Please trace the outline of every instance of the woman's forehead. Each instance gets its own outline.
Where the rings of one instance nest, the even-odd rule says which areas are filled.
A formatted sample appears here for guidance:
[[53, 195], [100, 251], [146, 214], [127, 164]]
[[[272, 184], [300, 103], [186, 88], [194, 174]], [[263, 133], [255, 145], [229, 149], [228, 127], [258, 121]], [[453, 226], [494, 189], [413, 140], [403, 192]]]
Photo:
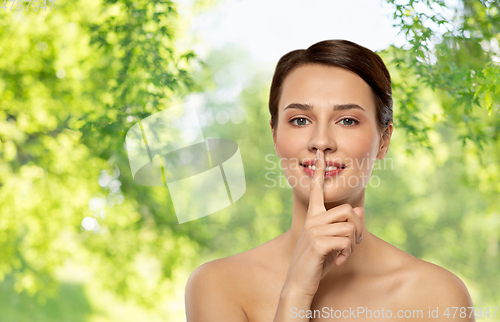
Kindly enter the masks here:
[[375, 96], [370, 86], [359, 76], [353, 72], [343, 68], [316, 64], [308, 64], [296, 68], [289, 73], [285, 79], [283, 85], [279, 104], [279, 108], [282, 112], [289, 104], [296, 103], [308, 104], [313, 106], [331, 106], [351, 104], [359, 105], [367, 111], [375, 109]]

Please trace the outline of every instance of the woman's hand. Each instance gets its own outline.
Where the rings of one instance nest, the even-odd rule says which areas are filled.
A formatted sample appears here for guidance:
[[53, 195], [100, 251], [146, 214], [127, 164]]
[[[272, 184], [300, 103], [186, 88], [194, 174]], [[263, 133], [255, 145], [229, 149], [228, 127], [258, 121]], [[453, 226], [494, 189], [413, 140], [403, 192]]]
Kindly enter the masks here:
[[308, 211], [302, 232], [299, 238], [290, 264], [284, 286], [282, 291], [292, 291], [295, 295], [300, 294], [300, 297], [313, 298], [318, 289], [320, 281], [330, 270], [334, 264], [340, 265], [346, 261], [354, 250], [356, 244], [360, 243], [362, 238], [364, 209], [360, 207], [353, 208], [348, 203], [338, 206], [327, 211], [324, 205], [324, 189], [325, 163], [323, 151], [317, 150], [315, 170], [311, 186]]

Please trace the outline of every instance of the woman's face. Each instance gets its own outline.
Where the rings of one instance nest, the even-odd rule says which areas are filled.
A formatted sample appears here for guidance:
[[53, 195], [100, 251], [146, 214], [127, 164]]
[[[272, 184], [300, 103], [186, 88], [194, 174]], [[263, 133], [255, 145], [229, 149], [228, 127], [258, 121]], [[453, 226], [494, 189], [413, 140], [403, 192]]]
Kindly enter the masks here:
[[371, 89], [365, 81], [354, 73], [342, 68], [312, 64], [297, 67], [285, 78], [279, 103], [278, 126], [273, 136], [276, 152], [281, 159], [282, 166], [289, 183], [304, 200], [308, 200], [313, 170], [305, 167], [304, 162], [314, 164], [317, 148], [324, 151], [327, 165], [340, 166], [341, 169], [327, 171], [325, 178], [325, 202], [348, 200], [361, 195], [370, 178], [375, 159], [383, 159], [387, 151], [392, 130], [392, 123], [386, 135], [382, 136], [377, 127], [375, 100]]

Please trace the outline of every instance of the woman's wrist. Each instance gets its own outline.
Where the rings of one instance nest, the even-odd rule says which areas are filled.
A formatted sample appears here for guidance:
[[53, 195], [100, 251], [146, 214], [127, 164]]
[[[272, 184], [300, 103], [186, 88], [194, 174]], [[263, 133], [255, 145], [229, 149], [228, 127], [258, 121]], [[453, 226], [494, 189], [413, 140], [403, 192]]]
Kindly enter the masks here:
[[300, 302], [309, 301], [311, 304], [313, 299], [314, 295], [309, 295], [296, 288], [290, 287], [284, 287], [281, 292], [280, 295], [280, 299], [282, 299], [285, 301], [298, 301]]
[[292, 287], [288, 286], [284, 286], [280, 295], [280, 304], [283, 304], [289, 309], [293, 307], [301, 309], [309, 309], [313, 301], [314, 295], [305, 294], [302, 290]]
[[299, 286], [287, 279], [284, 284], [281, 291], [280, 296], [280, 298], [284, 298], [289, 299], [302, 301], [305, 300], [310, 300], [311, 304], [316, 292], [314, 290], [314, 294], [309, 294], [313, 291], [311, 290], [310, 289], [307, 293], [302, 287]]
[[[299, 290], [288, 287], [284, 287], [280, 295], [280, 299], [274, 321], [276, 322], [295, 321], [293, 322], [302, 321], [302, 319], [297, 319], [296, 313], [301, 311], [305, 311], [310, 309], [312, 302], [314, 296], [310, 296], [305, 294]], [[304, 321], [309, 321], [309, 319], [304, 319]]]

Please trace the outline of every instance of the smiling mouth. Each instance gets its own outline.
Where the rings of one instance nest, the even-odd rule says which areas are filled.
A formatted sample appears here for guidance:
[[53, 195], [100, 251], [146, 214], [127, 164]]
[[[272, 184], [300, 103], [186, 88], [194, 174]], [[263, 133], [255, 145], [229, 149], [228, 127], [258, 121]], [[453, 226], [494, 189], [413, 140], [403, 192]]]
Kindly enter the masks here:
[[[342, 169], [344, 169], [347, 167], [344, 165], [340, 165], [342, 166], [330, 166], [326, 167], [326, 170], [327, 172], [330, 171]], [[312, 169], [314, 172], [316, 168], [315, 165], [307, 165], [301, 164], [302, 167]]]
[[[334, 177], [340, 174], [346, 167], [346, 166], [336, 164], [338, 165], [331, 165], [327, 167], [325, 173], [324, 172], [325, 179], [327, 178]], [[315, 165], [307, 165], [301, 164], [304, 172], [310, 177], [314, 177], [315, 173]]]

